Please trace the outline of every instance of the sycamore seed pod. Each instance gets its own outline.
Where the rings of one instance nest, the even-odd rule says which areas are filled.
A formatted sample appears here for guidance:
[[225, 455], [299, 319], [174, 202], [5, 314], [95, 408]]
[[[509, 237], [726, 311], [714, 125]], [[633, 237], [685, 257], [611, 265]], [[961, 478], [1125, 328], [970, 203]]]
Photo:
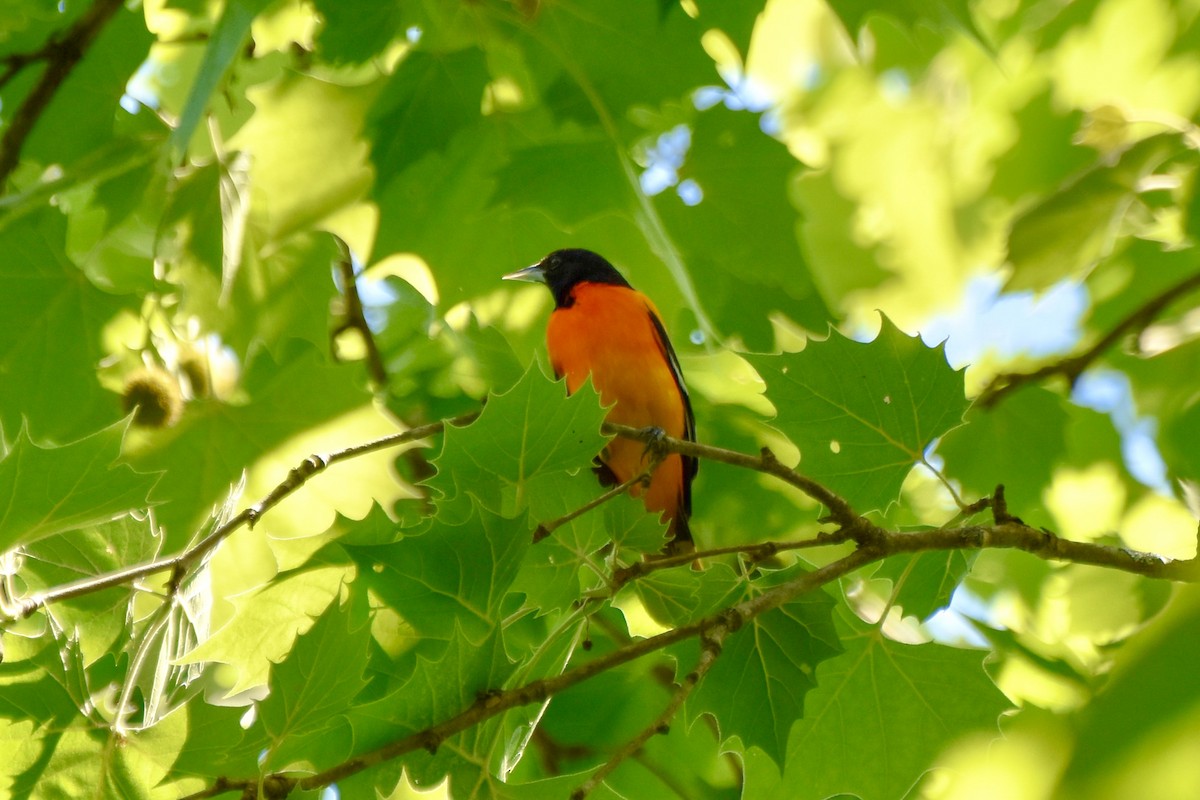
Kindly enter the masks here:
[[182, 411], [183, 401], [179, 386], [175, 378], [160, 368], [143, 368], [131, 373], [126, 380], [122, 395], [122, 406], [126, 414], [134, 412], [133, 422], [137, 425], [150, 428], [159, 428], [170, 427], [176, 423]]

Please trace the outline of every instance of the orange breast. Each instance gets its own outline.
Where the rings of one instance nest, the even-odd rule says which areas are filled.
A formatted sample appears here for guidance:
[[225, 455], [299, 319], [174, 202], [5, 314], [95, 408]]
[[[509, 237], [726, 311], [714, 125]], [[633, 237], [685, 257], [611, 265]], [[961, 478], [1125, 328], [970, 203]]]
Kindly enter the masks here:
[[[547, 331], [548, 352], [555, 372], [566, 377], [568, 391], [575, 392], [590, 374], [604, 404], [612, 407], [607, 416], [608, 421], [638, 427], [657, 426], [673, 437], [685, 436], [685, 405], [652, 319], [658, 313], [648, 298], [633, 289], [606, 284], [580, 283], [573, 291], [575, 302], [571, 307], [558, 309], [552, 314]], [[682, 501], [684, 473], [681, 457], [672, 454], [659, 465], [643, 498], [648, 510], [663, 512], [673, 520]], [[600, 457], [620, 482], [628, 480], [644, 469], [649, 461], [644, 443], [616, 437]]]

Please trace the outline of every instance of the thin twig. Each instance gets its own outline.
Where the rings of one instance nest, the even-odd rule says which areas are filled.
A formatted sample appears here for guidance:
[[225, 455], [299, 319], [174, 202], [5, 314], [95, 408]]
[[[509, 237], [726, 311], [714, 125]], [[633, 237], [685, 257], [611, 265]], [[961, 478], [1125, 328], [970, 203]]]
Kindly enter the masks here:
[[4, 71], [0, 75], [0, 90], [27, 66], [33, 63], [48, 59], [53, 51], [54, 40], [52, 36], [43, 46], [35, 50], [26, 52], [9, 54], [0, 59], [4, 65]]
[[771, 541], [728, 546], [658, 557], [633, 563], [614, 571], [613, 583], [616, 589], [631, 581], [653, 572], [706, 561], [719, 556], [739, 554], [752, 562], [762, 561], [782, 552], [832, 546], [845, 543], [853, 537], [850, 528], [836, 531], [822, 531], [812, 538], [793, 541]]
[[20, 153], [27, 138], [58, 90], [93, 43], [103, 28], [123, 6], [123, 0], [96, 0], [88, 9], [61, 37], [56, 32], [47, 42], [37, 60], [47, 60], [47, 67], [23, 101], [11, 116], [0, 142], [0, 196], [5, 193], [9, 176], [20, 162]]
[[536, 543], [548, 537], [553, 531], [614, 498], [620, 495], [635, 485], [647, 482], [654, 471], [663, 459], [661, 455], [652, 459], [645, 469], [628, 480], [612, 487], [602, 494], [570, 512], [558, 518], [539, 524], [533, 535], [532, 540]]
[[859, 517], [845, 500], [821, 484], [782, 464], [768, 448], [762, 448], [758, 457], [735, 451], [663, 435], [660, 431], [650, 428], [639, 428], [607, 422], [602, 427], [602, 432], [659, 445], [667, 452], [707, 459], [754, 470], [776, 477], [793, 486], [828, 508], [833, 519], [844, 526], [850, 526], [857, 522]]
[[348, 331], [356, 331], [362, 339], [366, 352], [366, 364], [372, 381], [376, 388], [387, 387], [388, 375], [372, 331], [367, 323], [357, 285], [352, 256], [348, 246], [340, 237], [334, 236], [339, 249], [338, 266], [344, 300], [343, 319], [341, 323], [330, 331], [331, 352], [338, 361], [337, 337]]
[[1130, 313], [1090, 347], [1083, 352], [1046, 365], [1029, 373], [1001, 373], [995, 376], [975, 400], [983, 408], [989, 408], [995, 405], [1001, 398], [1022, 386], [1056, 376], [1063, 376], [1072, 387], [1084, 371], [1106, 351], [1128, 333], [1145, 329], [1167, 307], [1175, 300], [1200, 287], [1200, 274], [1194, 274], [1169, 287]]
[[645, 639], [641, 639], [556, 676], [537, 680], [512, 690], [487, 694], [456, 716], [296, 782], [299, 789], [310, 790], [323, 787], [420, 748], [434, 752], [449, 737], [508, 710], [544, 700], [604, 672], [690, 638], [704, 636], [720, 641], [740, 628], [745, 622], [790, 600], [864, 566], [882, 556], [872, 548], [863, 548], [821, 568], [801, 575], [764, 593], [697, 622]]
[[473, 411], [458, 417], [421, 426], [338, 451], [329, 455], [311, 455], [290, 471], [286, 478], [257, 503], [244, 509], [200, 541], [178, 554], [63, 585], [34, 594], [15, 603], [16, 609], [9, 615], [13, 620], [27, 617], [43, 606], [125, 584], [156, 573], [171, 571], [175, 583], [208, 553], [243, 525], [253, 526], [260, 517], [329, 466], [375, 451], [421, 440], [443, 431], [447, 424], [464, 425], [476, 419], [480, 412]]
[[[660, 450], [710, 458], [774, 475], [829, 505], [834, 516], [848, 520], [839, 530], [795, 543], [766, 543], [762, 552], [852, 540], [857, 545], [853, 552], [811, 572], [802, 573], [788, 581], [697, 622], [633, 642], [559, 675], [535, 680], [514, 689], [480, 694], [476, 702], [455, 716], [302, 779], [279, 774], [268, 776], [273, 796], [284, 797], [293, 789], [319, 789], [420, 748], [434, 753], [448, 738], [511, 709], [545, 701], [550, 697], [606, 671], [697, 636], [713, 646], [701, 649], [711, 653], [696, 666], [697, 681], [707, 672], [722, 642], [752, 619], [869, 564], [897, 554], [937, 550], [1017, 548], [1043, 559], [1102, 566], [1155, 578], [1194, 582], [1200, 581], [1200, 557], [1178, 562], [1121, 548], [1064, 540], [1045, 530], [1034, 529], [1008, 513], [1001, 486], [985, 506], [983, 500], [967, 508], [976, 511], [991, 506], [994, 524], [938, 529], [913, 533], [883, 530], [858, 515], [838, 496], [765, 455], [753, 456], [657, 435], [650, 431], [610, 425], [607, 432], [645, 441], [655, 439]], [[444, 429], [444, 422], [338, 452], [338, 461], [398, 443], [401, 438], [414, 440]], [[221, 778], [212, 787], [190, 796], [194, 800], [255, 787], [256, 781]], [[293, 490], [287, 480], [259, 506], [242, 513], [262, 513], [278, 492], [280, 499]], [[660, 719], [669, 719], [692, 689], [673, 698]], [[633, 752], [640, 746], [635, 738], [617, 753]], [[476, 416], [477, 412], [448, 422], [463, 424]]]
[[968, 506], [950, 480], [938, 469], [933, 466], [923, 453], [918, 463], [925, 467], [938, 480], [951, 496], [951, 498], [960, 511]]
[[598, 769], [579, 787], [570, 796], [572, 800], [582, 800], [597, 787], [623, 762], [637, 753], [653, 735], [668, 733], [671, 722], [687, 698], [711, 668], [720, 654], [725, 639], [733, 630], [730, 626], [722, 625], [701, 634], [701, 652], [696, 666], [684, 679], [673, 694], [664, 709], [654, 721], [612, 754], [607, 762]]

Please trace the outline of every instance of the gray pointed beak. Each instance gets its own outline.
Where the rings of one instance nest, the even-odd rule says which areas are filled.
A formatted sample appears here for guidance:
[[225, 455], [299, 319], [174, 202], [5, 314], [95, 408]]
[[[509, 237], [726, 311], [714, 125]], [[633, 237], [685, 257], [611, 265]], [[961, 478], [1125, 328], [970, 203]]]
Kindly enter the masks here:
[[510, 280], [545, 283], [545, 273], [544, 269], [540, 263], [525, 268], [502, 276], [503, 280]]

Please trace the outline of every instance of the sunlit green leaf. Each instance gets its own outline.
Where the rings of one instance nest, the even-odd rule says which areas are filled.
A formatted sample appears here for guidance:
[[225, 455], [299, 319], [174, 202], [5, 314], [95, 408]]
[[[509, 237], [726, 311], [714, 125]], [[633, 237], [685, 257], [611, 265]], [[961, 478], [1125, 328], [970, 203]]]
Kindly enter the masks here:
[[788, 743], [784, 782], [793, 798], [824, 798], [836, 793], [851, 793], [867, 800], [902, 797], [931, 766], [942, 747], [969, 732], [998, 735], [997, 718], [1010, 704], [982, 670], [982, 654], [936, 644], [914, 645], [895, 643], [874, 630], [864, 630], [845, 642], [846, 652], [818, 667], [816, 677], [817, 686], [806, 699], [803, 719], [797, 724]]
[[568, 397], [562, 383], [550, 381], [533, 365], [521, 381], [508, 392], [491, 398], [478, 420], [463, 428], [447, 428], [442, 452], [434, 461], [439, 474], [429, 482], [442, 498], [438, 506], [443, 520], [463, 519], [471, 509], [467, 497], [474, 498], [489, 512], [511, 516], [528, 504], [529, 481], [539, 475], [586, 468], [605, 442], [598, 432], [605, 413], [594, 390], [585, 387]]
[[61, 442], [84, 435], [121, 417], [119, 398], [101, 388], [94, 370], [104, 354], [101, 341], [102, 327], [122, 309], [136, 307], [137, 300], [107, 294], [90, 283], [79, 269], [68, 261], [64, 249], [66, 226], [63, 216], [52, 208], [0, 229], [0, 247], [6, 255], [0, 267], [0, 294], [4, 299], [5, 324], [0, 325], [0, 378], [6, 387], [0, 394], [0, 422], [11, 437], [27, 419], [35, 437], [53, 437]]
[[0, 464], [0, 496], [6, 497], [6, 507], [0, 515], [0, 550], [35, 541], [51, 535], [114, 519], [132, 510], [145, 508], [154, 503], [148, 495], [160, 477], [152, 474], [139, 474], [127, 465], [116, 464], [127, 427], [125, 423], [116, 423], [84, 439], [58, 447], [41, 447], [30, 440], [27, 430], [22, 427]]
[[[379, 89], [374, 85], [350, 88], [340, 87], [302, 75], [286, 74], [265, 86], [257, 87], [249, 93], [257, 111], [229, 142], [230, 148], [248, 148], [257, 155], [250, 168], [251, 210], [270, 238], [281, 241], [294, 232], [318, 224], [363, 197], [371, 185], [367, 143], [361, 137], [366, 111]], [[338, 158], [330, 160], [329, 153], [338, 153]]]
[[[813, 674], [818, 664], [837, 655], [842, 648], [832, 622], [833, 598], [817, 590], [753, 619], [723, 643], [720, 657], [688, 702], [688, 713], [692, 718], [706, 712], [716, 718], [722, 738], [738, 736], [745, 745], [759, 747], [782, 763], [792, 725], [803, 716], [809, 717], [806, 698], [817, 682]], [[778, 573], [753, 585], [752, 591], [765, 590], [797, 576], [794, 571]]]
[[377, 547], [349, 548], [354, 558], [364, 565], [374, 565], [374, 575], [369, 578], [373, 590], [424, 636], [442, 640], [456, 629], [474, 641], [486, 636], [497, 627], [500, 604], [519, 567], [522, 555], [530, 542], [530, 535], [523, 521], [506, 519], [481, 509], [463, 524], [437, 526], [423, 534], [406, 536], [393, 544]]
[[258, 767], [258, 759], [267, 745], [265, 735], [248, 733], [243, 727], [249, 708], [242, 706], [221, 706], [195, 700], [187, 704], [186, 712], [187, 738], [177, 758], [171, 766], [172, 774], [205, 776], [217, 773], [253, 774]]
[[955, 550], [900, 555], [886, 560], [873, 576], [892, 580], [893, 586], [893, 602], [909, 614], [925, 619], [936, 611], [948, 605], [955, 590], [969, 569], [976, 554]]
[[1098, 259], [1110, 251], [1118, 231], [1118, 225], [1135, 199], [1138, 181], [1157, 167], [1177, 145], [1175, 137], [1164, 134], [1145, 140], [1124, 153], [1115, 165], [1101, 164], [1081, 174], [1014, 221], [1009, 240], [1009, 259], [1013, 265], [1013, 274], [1008, 284], [1009, 289], [1043, 289], [1066, 277], [1076, 277], [1090, 269]]
[[[127, 515], [112, 521], [90, 526], [62, 535], [45, 538], [25, 549], [25, 567], [21, 572], [23, 580], [40, 588], [58, 587], [74, 581], [98, 577], [131, 565], [148, 561], [156, 556], [162, 538], [156, 534], [148, 518]], [[85, 665], [92, 663], [118, 643], [118, 637], [128, 634], [125, 609], [131, 598], [129, 592], [114, 589], [54, 603], [47, 609], [61, 629], [77, 637]]]
[[1012, 394], [991, 408], [971, 410], [967, 417], [968, 424], [947, 434], [938, 445], [937, 453], [945, 459], [945, 472], [952, 479], [959, 482], [967, 493], [966, 502], [992, 495], [997, 485], [1003, 484], [1010, 511], [1032, 523], [1043, 518], [1042, 493], [1065, 454], [1065, 432], [1069, 417], [1061, 397], [1045, 389], [1031, 387]]
[[228, 693], [234, 694], [252, 686], [265, 684], [272, 663], [280, 661], [290, 651], [297, 636], [312, 627], [314, 621], [336, 598], [342, 584], [349, 576], [347, 568], [336, 566], [321, 566], [287, 575], [259, 591], [235, 600], [237, 611], [229, 622], [181, 659], [180, 663], [201, 663], [215, 661], [233, 665], [237, 670], [237, 679]]
[[178, 152], [184, 151], [200, 121], [212, 94], [230, 66], [240, 53], [249, 35], [251, 24], [256, 14], [267, 5], [267, 0], [231, 0], [224, 8], [206, 47], [200, 69], [193, 83], [179, 121], [172, 135], [172, 146]]
[[881, 333], [872, 343], [856, 343], [834, 331], [825, 342], [811, 341], [802, 353], [748, 357], [768, 385], [767, 396], [778, 408], [774, 424], [801, 448], [801, 472], [830, 486], [861, 511], [886, 508], [896, 497], [905, 477], [934, 439], [960, 424], [967, 403], [962, 390], [962, 375], [947, 364], [941, 347], [927, 348], [918, 338], [906, 336], [885, 318]]
[[157, 511], [169, 542], [186, 539], [252, 463], [300, 431], [324, 423], [367, 402], [365, 394], [356, 384], [361, 373], [356, 365], [331, 366], [309, 345], [294, 341], [277, 360], [262, 349], [256, 353], [247, 367], [242, 382], [248, 401], [235, 403], [214, 399], [192, 403], [177, 427], [161, 439], [148, 441], [128, 458], [140, 470], [166, 470], [155, 494], [166, 502]]
[[1121, 779], [1122, 774], [1171, 767], [1171, 751], [1175, 745], [1174, 740], [1188, 728], [1178, 726], [1190, 720], [1193, 727], [1199, 697], [1195, 683], [1184, 676], [1200, 655], [1200, 641], [1193, 634], [1200, 617], [1193, 591], [1192, 596], [1190, 608], [1182, 608], [1160, 621], [1159, 634], [1152, 642], [1135, 648], [1121, 659], [1120, 669], [1106, 690], [1080, 719], [1079, 748], [1074, 752], [1066, 772], [1065, 785], [1076, 792], [1108, 797], [1105, 785]]
[[[280, 769], [295, 760], [321, 763], [313, 753], [314, 741], [328, 738], [333, 734], [332, 727], [346, 712], [355, 696], [366, 685], [361, 672], [366, 662], [369, 632], [366, 609], [331, 604], [309, 630], [299, 635], [286, 658], [272, 670], [271, 683], [272, 693], [258, 707], [258, 714], [271, 743], [267, 764]], [[326, 741], [322, 749], [330, 749]]]

